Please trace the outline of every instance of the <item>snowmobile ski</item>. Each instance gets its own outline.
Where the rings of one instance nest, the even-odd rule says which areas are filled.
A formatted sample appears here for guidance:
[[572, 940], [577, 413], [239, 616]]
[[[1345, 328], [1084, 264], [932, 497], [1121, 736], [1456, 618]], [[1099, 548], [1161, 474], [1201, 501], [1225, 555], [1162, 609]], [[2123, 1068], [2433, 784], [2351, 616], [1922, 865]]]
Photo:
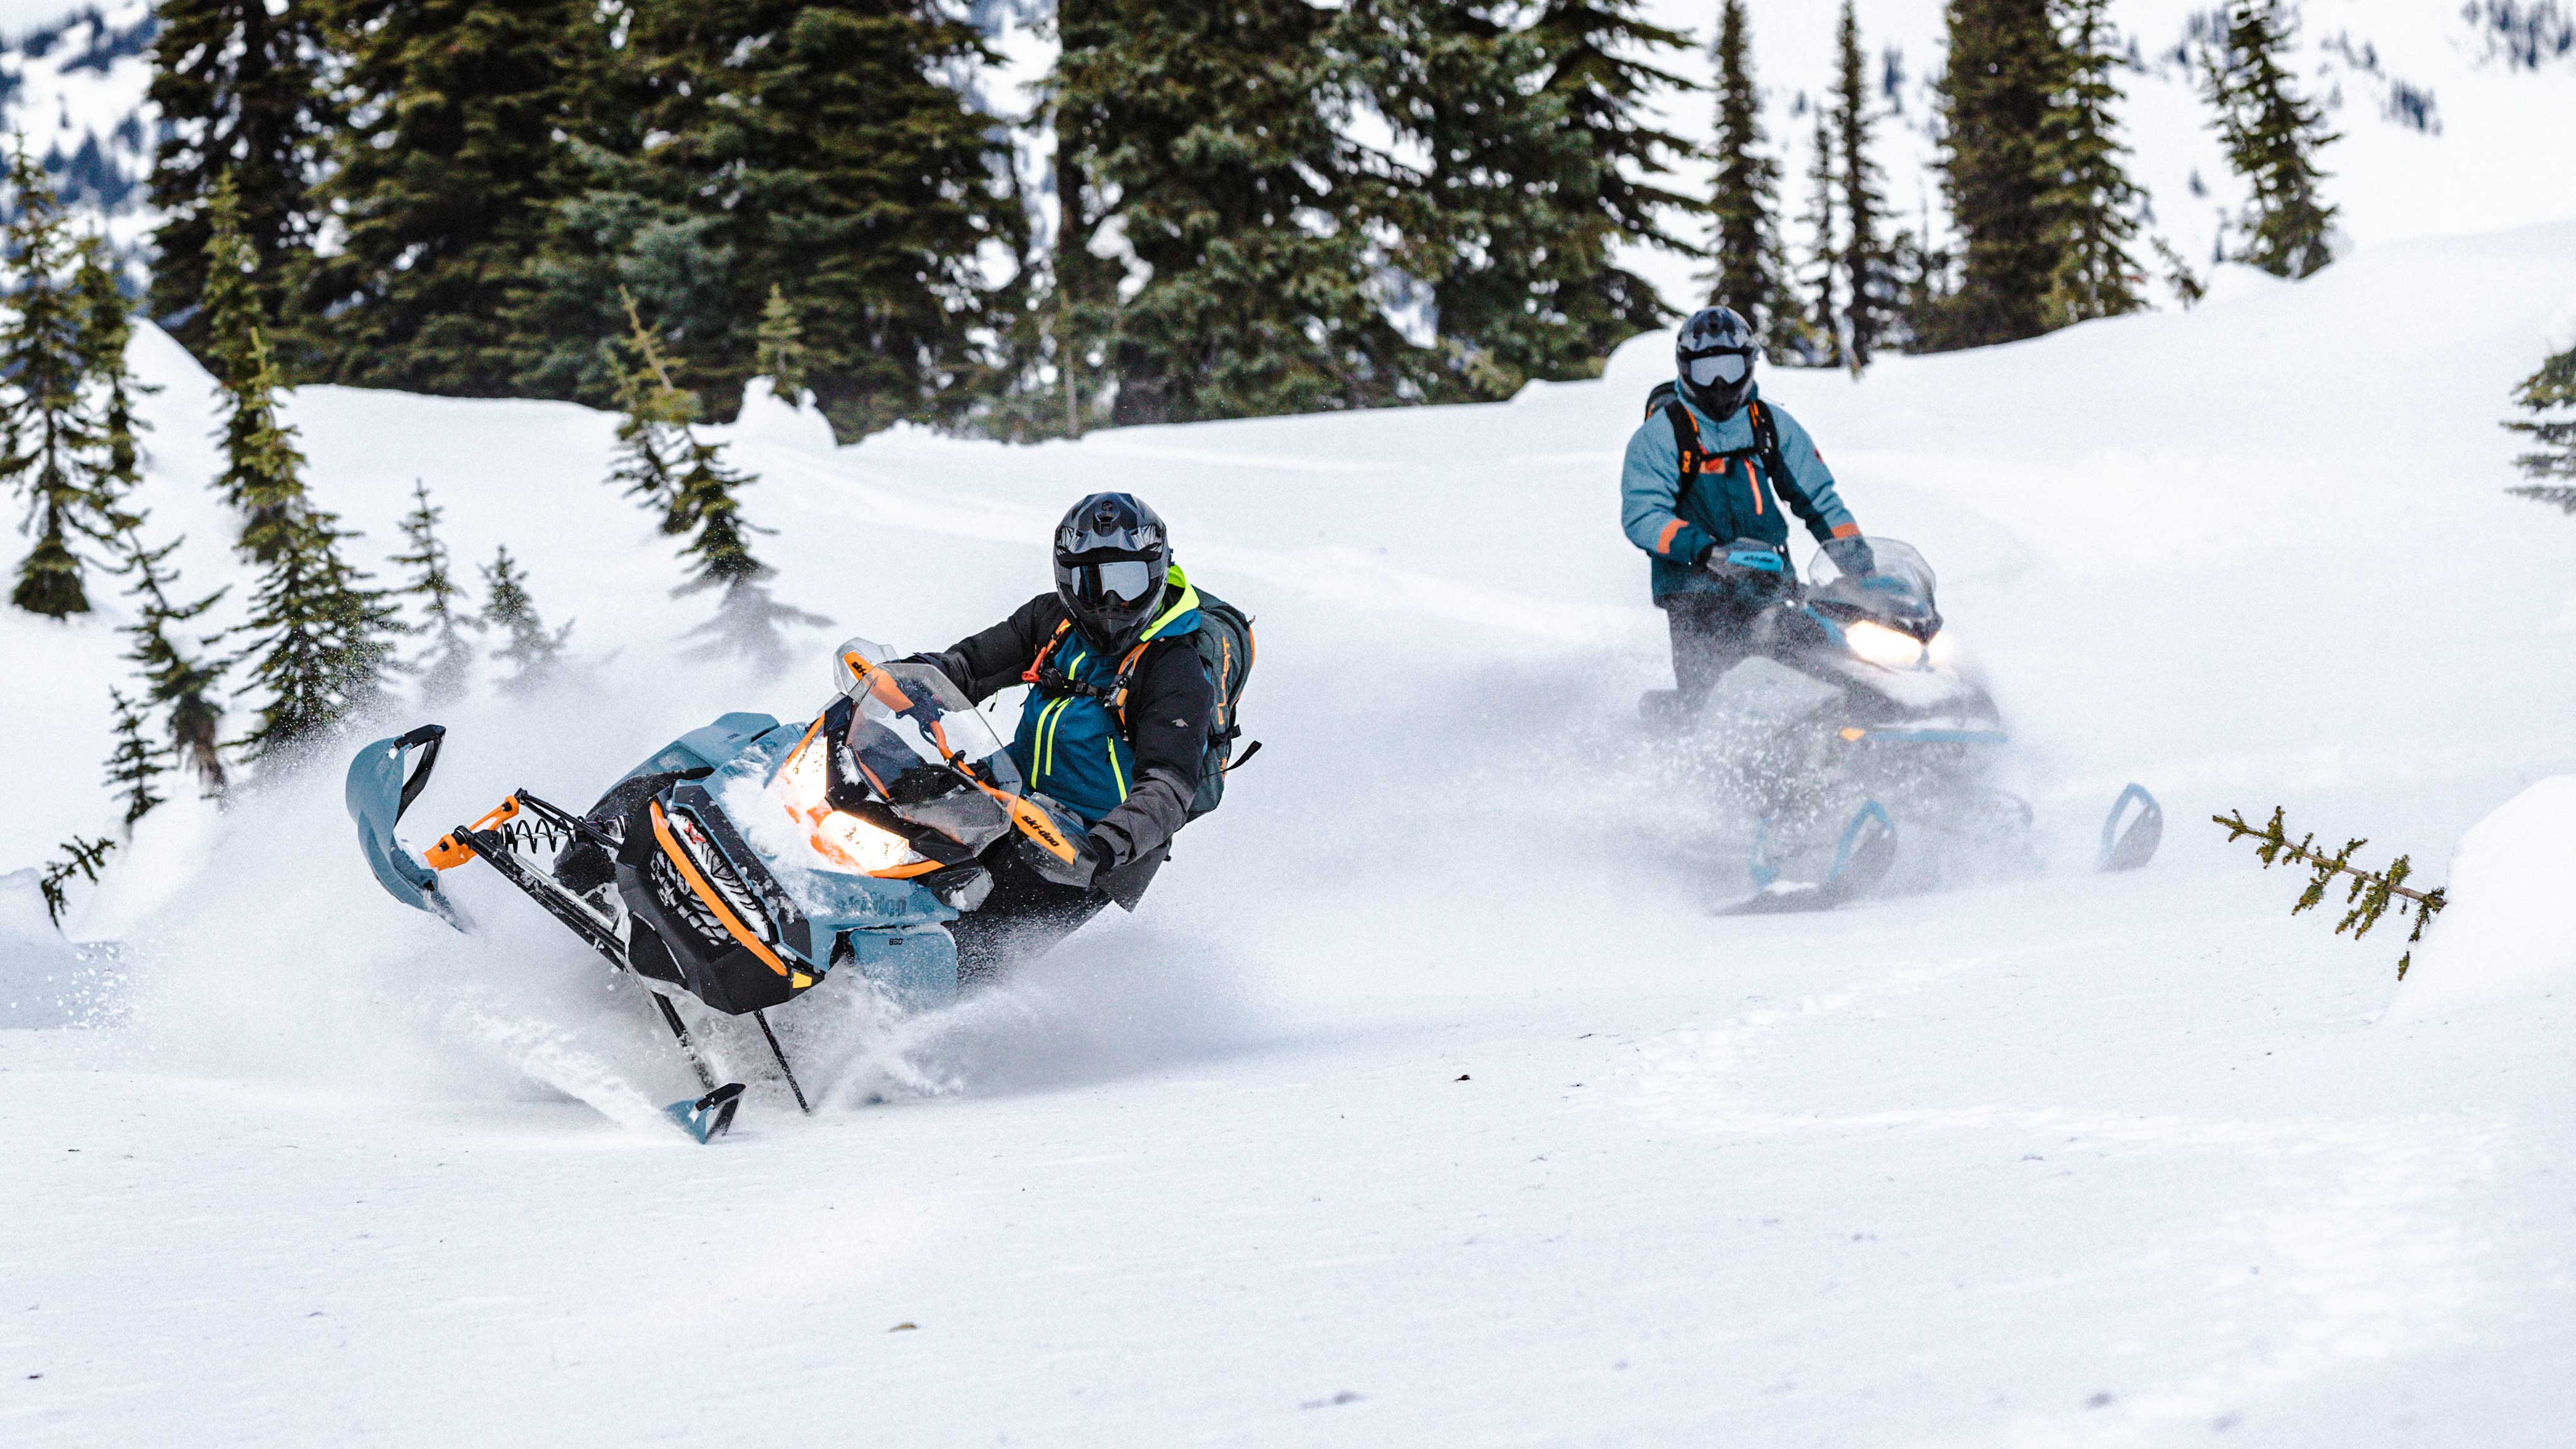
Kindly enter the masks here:
[[682, 1129], [704, 1145], [730, 1131], [745, 1087], [738, 1082], [719, 1087], [696, 1100], [673, 1103], [664, 1109]]
[[2134, 870], [2147, 866], [2158, 851], [2163, 831], [2164, 815], [2158, 800], [2140, 784], [2130, 782], [2117, 799], [2103, 825], [2097, 871], [2107, 874]]
[[1719, 915], [1785, 914], [1832, 910], [1866, 894], [1883, 880], [1896, 859], [1897, 836], [1894, 822], [1880, 802], [1867, 801], [1847, 823], [1838, 842], [1834, 861], [1824, 880], [1813, 883], [1782, 880], [1757, 846], [1754, 870], [1758, 893], [1751, 898], [1720, 909]]

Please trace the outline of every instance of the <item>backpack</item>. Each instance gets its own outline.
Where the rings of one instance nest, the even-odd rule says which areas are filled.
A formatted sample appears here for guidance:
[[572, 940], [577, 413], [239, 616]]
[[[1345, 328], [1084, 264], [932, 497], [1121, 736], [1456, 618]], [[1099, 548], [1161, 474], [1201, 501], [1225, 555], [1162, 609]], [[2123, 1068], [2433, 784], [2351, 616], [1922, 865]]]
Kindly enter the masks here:
[[1210, 813], [1221, 803], [1227, 773], [1253, 756], [1262, 746], [1255, 740], [1237, 761], [1233, 757], [1235, 743], [1240, 736], [1239, 702], [1256, 654], [1251, 616], [1200, 587], [1201, 624], [1192, 637], [1215, 689], [1208, 746], [1196, 795], [1188, 812], [1191, 820]]
[[[1212, 813], [1222, 801], [1226, 775], [1252, 758], [1262, 746], [1257, 741], [1244, 750], [1240, 760], [1234, 758], [1235, 743], [1240, 736], [1239, 702], [1256, 654], [1251, 616], [1196, 584], [1200, 625], [1189, 637], [1214, 687], [1207, 746], [1196, 789], [1184, 822]], [[1022, 676], [1025, 681], [1046, 691], [1086, 695], [1108, 703], [1123, 729], [1127, 728], [1126, 701], [1133, 674], [1147, 651], [1143, 646], [1129, 651], [1108, 687], [1070, 681], [1051, 668], [1051, 656], [1073, 627], [1067, 619]]]
[[[1676, 381], [1668, 379], [1657, 383], [1648, 394], [1644, 416], [1662, 413], [1673, 432], [1679, 453], [1679, 488], [1686, 488], [1704, 460], [1711, 456], [1702, 448], [1694, 419], [1680, 401]], [[1747, 404], [1755, 445], [1754, 451], [1764, 467], [1772, 491], [1776, 494], [1779, 481], [1789, 477], [1776, 426], [1767, 407], [1757, 400]]]

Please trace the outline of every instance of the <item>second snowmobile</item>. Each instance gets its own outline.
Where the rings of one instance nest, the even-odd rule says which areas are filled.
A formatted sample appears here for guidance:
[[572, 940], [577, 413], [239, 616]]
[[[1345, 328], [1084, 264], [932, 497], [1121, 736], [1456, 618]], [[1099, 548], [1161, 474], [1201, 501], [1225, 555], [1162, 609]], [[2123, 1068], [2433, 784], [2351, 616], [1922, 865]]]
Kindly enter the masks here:
[[648, 991], [707, 1092], [666, 1110], [702, 1142], [729, 1128], [744, 1087], [722, 1084], [673, 1001], [676, 993], [727, 1015], [754, 1017], [799, 1107], [812, 1108], [765, 1015], [840, 970], [856, 970], [907, 1004], [939, 1004], [957, 993], [957, 949], [943, 924], [981, 906], [991, 889], [988, 852], [1017, 849], [1042, 876], [1078, 886], [1089, 879], [1079, 818], [1025, 787], [1001, 740], [943, 673], [924, 665], [888, 661], [881, 647], [854, 638], [835, 650], [839, 693], [808, 724], [792, 725], [762, 714], [732, 713], [680, 738], [625, 775], [586, 811], [575, 814], [522, 789], [417, 857], [395, 839], [395, 826], [428, 781], [446, 732], [434, 724], [362, 749], [347, 772], [346, 800], [372, 873], [389, 894], [465, 929], [466, 918], [440, 886], [439, 874], [481, 859]]
[[[1737, 914], [1827, 909], [1880, 888], [1926, 888], [1977, 874], [2006, 874], [2033, 868], [2031, 806], [1992, 781], [2008, 732], [1992, 698], [1977, 680], [1960, 669], [1936, 601], [1934, 572], [1918, 550], [1896, 539], [1869, 538], [1866, 571], [1847, 571], [1819, 551], [1801, 582], [1780, 550], [1759, 540], [1740, 540], [1720, 551], [1713, 568], [1732, 588], [1761, 605], [1751, 624], [1753, 650], [1724, 674], [1689, 723], [1690, 759], [1730, 813], [1753, 821], [1749, 871], [1753, 895], [1727, 908]], [[2125, 871], [2148, 863], [2161, 842], [2162, 810], [2143, 786], [2125, 789], [2105, 824], [2099, 869]]]

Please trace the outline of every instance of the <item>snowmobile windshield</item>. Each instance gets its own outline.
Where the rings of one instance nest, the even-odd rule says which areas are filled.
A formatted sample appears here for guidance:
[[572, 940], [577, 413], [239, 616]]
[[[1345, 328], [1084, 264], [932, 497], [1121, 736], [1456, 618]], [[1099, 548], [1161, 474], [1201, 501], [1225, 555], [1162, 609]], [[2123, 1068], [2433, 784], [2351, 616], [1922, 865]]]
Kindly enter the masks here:
[[960, 768], [994, 788], [1016, 796], [1024, 790], [1017, 768], [991, 727], [942, 672], [925, 664], [897, 663], [874, 667], [849, 690], [858, 705], [846, 737], [850, 749], [887, 802], [901, 808], [907, 795], [972, 788], [949, 771]]
[[1808, 563], [1808, 603], [1838, 614], [1883, 622], [1925, 639], [1939, 627], [1933, 570], [1916, 548], [1900, 541], [1872, 537], [1864, 540], [1869, 555], [1866, 571], [1843, 569], [1830, 554], [1820, 552]]

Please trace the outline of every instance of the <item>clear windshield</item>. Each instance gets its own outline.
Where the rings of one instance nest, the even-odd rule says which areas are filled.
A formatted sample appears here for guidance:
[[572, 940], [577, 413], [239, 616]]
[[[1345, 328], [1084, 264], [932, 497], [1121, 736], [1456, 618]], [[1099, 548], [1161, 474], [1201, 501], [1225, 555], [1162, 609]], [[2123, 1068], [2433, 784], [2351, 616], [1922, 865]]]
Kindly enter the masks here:
[[1871, 557], [1866, 572], [1846, 572], [1830, 555], [1820, 550], [1808, 563], [1807, 599], [1812, 604], [1840, 605], [1864, 617], [1907, 623], [1936, 622], [1935, 574], [1920, 552], [1908, 543], [1876, 537], [1864, 539]]

